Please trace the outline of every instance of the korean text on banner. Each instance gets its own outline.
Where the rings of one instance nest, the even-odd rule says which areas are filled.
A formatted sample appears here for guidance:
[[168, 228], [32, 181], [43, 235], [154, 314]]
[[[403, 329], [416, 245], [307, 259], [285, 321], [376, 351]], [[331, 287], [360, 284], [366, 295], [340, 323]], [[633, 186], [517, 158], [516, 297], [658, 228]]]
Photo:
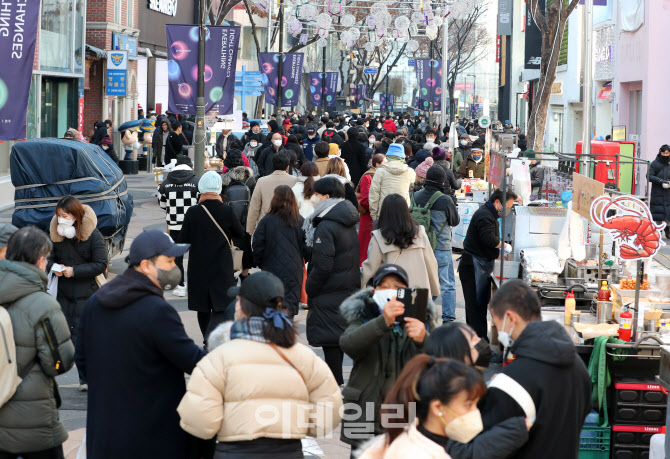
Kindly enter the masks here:
[[[240, 35], [240, 27], [207, 26], [205, 36], [205, 68], [204, 72], [205, 90], [205, 112], [213, 114], [231, 114], [233, 109], [235, 82], [235, 73]], [[198, 64], [198, 49], [199, 27], [190, 25], [178, 25], [166, 24], [168, 56], [168, 74], [169, 88], [168, 111], [177, 114], [196, 114]]]
[[9, 12], [7, 15], [3, 14], [3, 20], [0, 26], [0, 60], [4, 63], [0, 68], [0, 140], [16, 140], [25, 139], [27, 129], [26, 120], [28, 99], [31, 86], [37, 29], [39, 18], [40, 2], [28, 2], [20, 0], [2, 0], [3, 10]]

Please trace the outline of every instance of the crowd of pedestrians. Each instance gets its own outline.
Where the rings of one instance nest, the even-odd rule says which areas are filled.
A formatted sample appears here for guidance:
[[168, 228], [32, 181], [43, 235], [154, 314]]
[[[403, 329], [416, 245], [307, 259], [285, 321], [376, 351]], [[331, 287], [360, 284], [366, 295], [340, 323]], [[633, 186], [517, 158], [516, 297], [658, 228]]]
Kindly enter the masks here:
[[[475, 458], [540, 457], [548, 450], [561, 452], [556, 457], [577, 458], [579, 433], [590, 405], [590, 380], [564, 329], [553, 322], [540, 322], [539, 299], [522, 283], [509, 281], [490, 299], [489, 279], [494, 260], [511, 248], [500, 239], [497, 218], [508, 212], [517, 196], [497, 192], [472, 216], [459, 269], [469, 325], [457, 322], [452, 228], [460, 224], [454, 192], [462, 179], [483, 174], [482, 145], [476, 129], [463, 135], [453, 155], [448, 148], [448, 130], [431, 129], [424, 117], [314, 117], [287, 112], [281, 125], [272, 119], [266, 136], [255, 121], [239, 139], [227, 129], [216, 139], [215, 152], [223, 161], [223, 172], [208, 171], [199, 178], [178, 144], [179, 125], [162, 119], [154, 139], [154, 154], [160, 163], [176, 162], [158, 190], [168, 232], [144, 231], [133, 240], [126, 258], [128, 268], [108, 282], [100, 279], [108, 267], [107, 252], [93, 210], [69, 195], [58, 202], [48, 235], [35, 227], [0, 226], [0, 302], [9, 313], [17, 351], [17, 375], [24, 379], [0, 406], [0, 458], [60, 458], [67, 433], [58, 419], [56, 376], [77, 365], [81, 391], [88, 390], [86, 442], [88, 458], [302, 458], [302, 438], [329, 435], [340, 425], [340, 440], [351, 446], [352, 458]], [[487, 311], [498, 329], [500, 342], [517, 357], [487, 388], [481, 372], [493, 357], [487, 334]], [[188, 299], [188, 309], [196, 312], [203, 343], [189, 339], [177, 312], [163, 297], [167, 290]], [[311, 348], [299, 343], [294, 317], [307, 308], [305, 337]], [[348, 379], [342, 370], [345, 353], [354, 363]], [[322, 348], [323, 360], [311, 349]]]

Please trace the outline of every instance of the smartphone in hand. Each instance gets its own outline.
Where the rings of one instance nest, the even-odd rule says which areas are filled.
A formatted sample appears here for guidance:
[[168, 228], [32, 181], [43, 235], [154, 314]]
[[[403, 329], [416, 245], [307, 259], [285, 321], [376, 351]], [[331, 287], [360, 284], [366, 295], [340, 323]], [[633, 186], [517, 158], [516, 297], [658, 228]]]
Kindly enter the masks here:
[[397, 293], [397, 300], [403, 303], [405, 311], [403, 315], [397, 317], [396, 319], [400, 324], [404, 323], [404, 318], [409, 317], [417, 319], [425, 323], [427, 320], [428, 289], [424, 288], [399, 287]]

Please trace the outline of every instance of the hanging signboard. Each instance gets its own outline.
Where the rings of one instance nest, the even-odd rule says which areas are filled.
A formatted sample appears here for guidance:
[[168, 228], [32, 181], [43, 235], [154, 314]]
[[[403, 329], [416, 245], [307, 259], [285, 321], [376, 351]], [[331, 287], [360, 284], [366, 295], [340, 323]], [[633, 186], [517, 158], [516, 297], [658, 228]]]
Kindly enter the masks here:
[[588, 220], [593, 221], [591, 218], [591, 207], [594, 200], [604, 195], [604, 184], [575, 172], [573, 175], [573, 191], [572, 210]]

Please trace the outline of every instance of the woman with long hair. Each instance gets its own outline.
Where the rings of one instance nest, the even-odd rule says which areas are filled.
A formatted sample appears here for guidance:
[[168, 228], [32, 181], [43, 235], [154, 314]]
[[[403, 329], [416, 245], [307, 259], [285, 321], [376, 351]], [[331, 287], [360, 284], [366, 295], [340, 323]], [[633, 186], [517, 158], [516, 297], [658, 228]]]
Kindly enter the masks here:
[[271, 203], [269, 212], [260, 220], [253, 237], [252, 246], [255, 263], [264, 271], [271, 272], [282, 280], [285, 290], [284, 305], [291, 317], [297, 314], [303, 280], [304, 257], [306, 253], [305, 236], [302, 228], [304, 220], [300, 215], [295, 197], [291, 188], [285, 184], [276, 188]]
[[[251, 275], [241, 286], [231, 289], [231, 294], [237, 296], [235, 315], [236, 321], [219, 325], [211, 334], [208, 340], [209, 353], [198, 363], [188, 382], [187, 391], [177, 409], [181, 419], [180, 425], [187, 432], [201, 439], [218, 439], [214, 459], [238, 458], [257, 459], [269, 457], [276, 459], [303, 458], [301, 440], [307, 436], [326, 435], [335, 428], [340, 419], [339, 411], [342, 405], [342, 397], [338, 386], [327, 366], [309, 347], [297, 342], [297, 334], [293, 322], [284, 312], [284, 289], [281, 281], [271, 273], [259, 272]], [[261, 411], [274, 413], [285, 422], [267, 422]]]
[[[108, 255], [103, 236], [97, 229], [97, 218], [92, 208], [83, 204], [73, 196], [65, 196], [58, 201], [50, 226], [50, 236], [53, 244], [48, 271], [52, 271], [58, 278], [58, 288], [57, 299], [67, 320], [73, 343], [76, 343], [78, 335], [78, 323], [87, 301], [99, 288], [96, 277], [105, 272], [108, 262]], [[84, 376], [80, 373], [79, 377], [80, 381], [79, 390], [84, 392], [88, 387]]]
[[[485, 393], [486, 386], [480, 373], [461, 362], [449, 359], [437, 359], [422, 353], [411, 359], [406, 365], [388, 394], [381, 412], [393, 416], [393, 427], [385, 427], [385, 434], [380, 437], [359, 457], [363, 459], [384, 458], [446, 459], [452, 458], [445, 450], [451, 440], [462, 443], [468, 443], [483, 430], [483, 422], [476, 404]], [[410, 414], [415, 412], [416, 420], [411, 424]]]
[[326, 173], [323, 177], [331, 177], [335, 178], [341, 182], [345, 189], [345, 197], [356, 209], [358, 206], [355, 190], [351, 182], [347, 178], [347, 173], [344, 161], [338, 157], [332, 157], [328, 162], [326, 169]]
[[364, 287], [380, 266], [388, 263], [400, 265], [409, 273], [409, 283], [412, 287], [427, 288], [432, 296], [436, 297], [440, 295], [440, 289], [437, 262], [428, 237], [423, 226], [418, 224], [413, 220], [404, 197], [398, 194], [391, 194], [386, 197], [379, 216], [378, 229], [373, 231], [368, 249], [368, 256], [362, 265], [362, 287]]
[[298, 205], [300, 215], [304, 218], [308, 217], [313, 212], [318, 200], [313, 190], [314, 182], [320, 178], [318, 167], [312, 161], [306, 161], [300, 169], [301, 177], [298, 177], [298, 182], [292, 188], [294, 194]]
[[311, 346], [323, 348], [325, 360], [340, 385], [344, 383], [342, 372], [343, 352], [338, 342], [347, 325], [339, 310], [341, 303], [358, 289], [356, 284], [360, 276], [358, 261], [359, 248], [356, 228], [359, 218], [356, 208], [344, 198], [344, 188], [339, 180], [329, 177], [324, 177], [314, 183], [314, 191], [320, 201], [312, 215], [307, 218], [304, 225], [308, 247], [311, 251], [306, 289], [309, 298], [306, 335]]
[[372, 156], [371, 161], [372, 167], [364, 173], [355, 191], [358, 202], [358, 210], [360, 214], [359, 234], [358, 232], [360, 250], [359, 261], [359, 266], [367, 259], [368, 247], [370, 241], [373, 228], [373, 223], [369, 209], [369, 194], [371, 182], [376, 169], [387, 162], [385, 155], [377, 153]]

